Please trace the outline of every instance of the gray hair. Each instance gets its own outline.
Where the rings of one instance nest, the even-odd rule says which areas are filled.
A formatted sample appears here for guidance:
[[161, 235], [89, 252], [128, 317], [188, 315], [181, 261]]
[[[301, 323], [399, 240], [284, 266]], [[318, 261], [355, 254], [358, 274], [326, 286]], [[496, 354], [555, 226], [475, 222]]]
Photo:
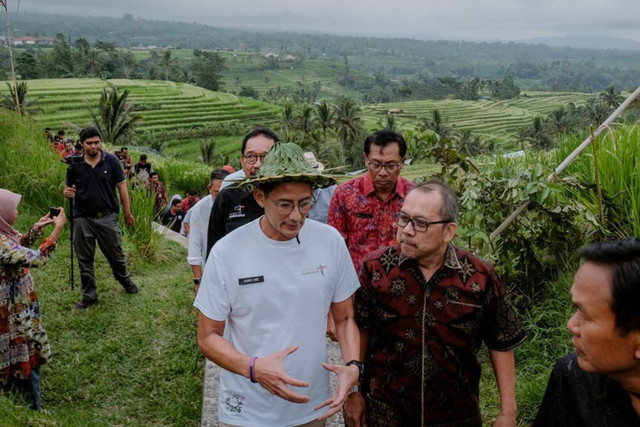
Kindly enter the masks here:
[[432, 179], [425, 182], [419, 182], [413, 187], [411, 191], [420, 191], [426, 193], [438, 192], [441, 196], [442, 200], [440, 211], [443, 220], [448, 220], [457, 223], [459, 212], [459, 207], [457, 197], [453, 189], [449, 185], [442, 181], [437, 179]]

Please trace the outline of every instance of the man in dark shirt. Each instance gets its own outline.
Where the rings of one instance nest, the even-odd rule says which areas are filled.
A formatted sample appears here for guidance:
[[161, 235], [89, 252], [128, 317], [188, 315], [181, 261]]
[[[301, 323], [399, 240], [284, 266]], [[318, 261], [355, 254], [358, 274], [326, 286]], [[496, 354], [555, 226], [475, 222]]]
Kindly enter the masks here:
[[153, 170], [151, 163], [147, 162], [147, 154], [141, 154], [139, 158], [139, 162], [134, 165], [134, 169], [136, 177], [141, 182], [146, 185], [148, 183], [150, 175]]
[[571, 291], [572, 299], [576, 311], [566, 324], [572, 334], [575, 351], [559, 361], [552, 372], [543, 401], [533, 425], [537, 427], [593, 426], [640, 427], [640, 237], [603, 243], [595, 243], [584, 247], [578, 252], [585, 261], [576, 273]]
[[161, 219], [161, 223], [165, 226], [178, 233], [179, 233], [181, 228], [182, 222], [184, 218], [184, 212], [182, 211], [180, 206], [181, 202], [179, 199], [174, 199], [171, 203], [170, 209], [164, 212]]
[[[264, 209], [258, 205], [251, 192], [238, 188], [236, 183], [221, 191], [215, 199], [210, 216], [207, 237], [207, 256], [215, 243], [231, 231], [256, 219], [263, 215]], [[245, 136], [242, 143], [242, 150], [241, 165], [246, 177], [254, 176], [259, 169], [265, 156], [270, 149], [279, 139], [272, 130], [265, 128], [256, 128]]]
[[365, 360], [365, 378], [358, 388], [351, 389], [345, 408], [345, 417], [349, 426], [406, 426], [411, 425], [466, 426], [482, 426], [479, 402], [479, 384], [481, 369], [478, 354], [484, 342], [488, 348], [500, 395], [501, 410], [495, 425], [516, 426], [515, 367], [513, 348], [524, 340], [524, 334], [506, 294], [506, 290], [493, 267], [475, 255], [450, 244], [457, 230], [458, 205], [455, 193], [445, 184], [436, 180], [418, 185], [408, 193], [400, 211], [396, 216], [398, 244], [377, 250], [365, 258], [360, 274], [361, 287], [355, 294], [356, 321], [361, 331], [361, 360]]
[[118, 225], [119, 204], [115, 191], [117, 186], [123, 207], [126, 225], [133, 226], [134, 219], [131, 213], [129, 199], [123, 170], [117, 157], [102, 150], [102, 141], [100, 131], [94, 127], [87, 127], [80, 132], [80, 138], [84, 151], [82, 162], [74, 164], [67, 170], [66, 184], [64, 196], [75, 199], [73, 212], [74, 224], [74, 244], [80, 269], [82, 300], [76, 305], [76, 309], [84, 309], [97, 302], [97, 290], [93, 266], [96, 240], [110, 265], [114, 276], [128, 294], [138, 293], [138, 287], [132, 282], [127, 268], [126, 259], [121, 247], [121, 234]]

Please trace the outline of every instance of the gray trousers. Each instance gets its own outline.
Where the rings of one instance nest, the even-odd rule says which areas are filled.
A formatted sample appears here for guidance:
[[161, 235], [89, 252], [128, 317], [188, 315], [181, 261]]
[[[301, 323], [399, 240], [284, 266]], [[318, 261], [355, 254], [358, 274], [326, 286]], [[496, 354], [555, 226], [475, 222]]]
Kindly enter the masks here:
[[118, 216], [116, 212], [100, 218], [77, 217], [73, 219], [74, 223], [74, 244], [81, 275], [81, 289], [83, 301], [97, 301], [97, 290], [94, 269], [94, 258], [96, 241], [110, 265], [115, 279], [125, 288], [129, 287], [131, 283], [130, 274], [127, 269], [126, 258], [121, 246], [122, 237], [118, 224]]

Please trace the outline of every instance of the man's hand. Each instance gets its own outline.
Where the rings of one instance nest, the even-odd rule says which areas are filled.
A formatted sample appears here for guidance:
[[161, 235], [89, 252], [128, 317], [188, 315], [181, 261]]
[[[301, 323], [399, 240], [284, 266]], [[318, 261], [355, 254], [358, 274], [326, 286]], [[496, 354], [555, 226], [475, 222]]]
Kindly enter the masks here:
[[366, 405], [363, 394], [360, 392], [355, 392], [348, 395], [344, 405], [345, 424], [349, 427], [366, 427]]
[[340, 411], [347, 397], [347, 393], [358, 380], [359, 376], [359, 368], [354, 365], [347, 366], [341, 365], [331, 365], [323, 363], [323, 367], [327, 370], [336, 374], [338, 381], [338, 387], [335, 393], [327, 400], [313, 409], [318, 410], [326, 406], [329, 406], [329, 410], [317, 419], [320, 420], [326, 419]]
[[305, 403], [309, 401], [309, 397], [295, 392], [288, 387], [288, 385], [299, 387], [308, 387], [309, 383], [290, 377], [284, 370], [283, 361], [285, 357], [294, 352], [300, 347], [295, 345], [268, 356], [256, 359], [254, 366], [255, 372], [254, 377], [261, 386], [273, 394], [291, 402], [298, 403]]
[[70, 187], [68, 186], [66, 186], [63, 192], [64, 196], [68, 198], [72, 198], [75, 197], [76, 191], [76, 186], [74, 185]]
[[125, 222], [128, 227], [133, 227], [135, 220], [132, 214], [129, 212], [130, 213], [125, 213]]
[[493, 427], [514, 427], [517, 425], [516, 418], [516, 413], [512, 412], [506, 413], [501, 411], [500, 413], [494, 422]]

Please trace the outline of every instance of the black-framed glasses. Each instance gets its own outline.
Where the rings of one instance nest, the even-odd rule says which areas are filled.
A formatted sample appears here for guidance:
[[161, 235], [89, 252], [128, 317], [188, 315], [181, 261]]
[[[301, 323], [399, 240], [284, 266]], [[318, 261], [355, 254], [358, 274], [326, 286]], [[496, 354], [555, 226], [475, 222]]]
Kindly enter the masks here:
[[259, 158], [261, 162], [265, 160], [266, 155], [261, 155], [250, 154], [246, 155], [243, 155], [243, 157], [247, 163], [252, 164], [256, 163], [256, 162]]
[[383, 163], [367, 161], [369, 168], [375, 171], [380, 171], [383, 167], [387, 172], [392, 173], [396, 171], [403, 164], [398, 162], [387, 163]]
[[396, 224], [400, 227], [404, 228], [411, 222], [413, 229], [417, 232], [426, 232], [430, 225], [439, 224], [444, 224], [453, 222], [449, 220], [435, 221], [428, 221], [416, 218], [412, 218], [409, 216], [401, 212], [397, 212], [395, 216]]
[[312, 209], [316, 202], [314, 198], [305, 199], [297, 203], [290, 201], [275, 200], [270, 198], [267, 195], [267, 197], [276, 207], [278, 214], [283, 215], [290, 215], [293, 211], [297, 205], [299, 211], [301, 215], [306, 215]]

